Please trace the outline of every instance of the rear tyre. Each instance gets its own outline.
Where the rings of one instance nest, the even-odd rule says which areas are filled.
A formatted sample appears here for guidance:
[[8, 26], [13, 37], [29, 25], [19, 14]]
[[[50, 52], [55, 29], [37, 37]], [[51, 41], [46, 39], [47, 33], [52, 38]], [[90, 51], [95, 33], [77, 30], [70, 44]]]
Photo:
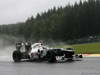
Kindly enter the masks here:
[[15, 63], [16, 62], [20, 62], [21, 60], [22, 55], [20, 51], [14, 51], [12, 57]]

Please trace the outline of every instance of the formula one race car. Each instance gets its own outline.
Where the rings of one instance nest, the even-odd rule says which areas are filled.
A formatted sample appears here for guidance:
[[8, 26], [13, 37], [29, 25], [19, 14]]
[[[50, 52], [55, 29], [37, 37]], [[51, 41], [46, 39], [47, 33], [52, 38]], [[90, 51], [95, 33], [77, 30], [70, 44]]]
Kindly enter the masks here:
[[56, 62], [60, 59], [61, 60], [73, 60], [73, 57], [77, 57], [82, 58], [82, 57], [81, 53], [80, 55], [75, 55], [74, 49], [72, 48], [62, 49], [64, 48], [49, 48], [46, 46], [44, 46], [40, 43], [36, 43], [32, 45], [31, 46], [31, 50], [28, 52], [24, 51], [23, 53], [21, 50], [15, 50], [12, 55], [12, 57], [14, 61], [15, 62], [19, 62], [23, 60], [26, 60], [27, 59], [31, 61], [35, 61], [39, 60], [51, 62]]

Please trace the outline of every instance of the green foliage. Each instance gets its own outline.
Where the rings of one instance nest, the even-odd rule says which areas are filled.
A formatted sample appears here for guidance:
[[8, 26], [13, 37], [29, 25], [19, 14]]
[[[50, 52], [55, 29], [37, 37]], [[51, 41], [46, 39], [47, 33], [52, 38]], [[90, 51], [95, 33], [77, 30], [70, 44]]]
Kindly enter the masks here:
[[16, 36], [24, 37], [26, 40], [31, 39], [37, 40], [41, 39], [46, 40], [50, 39], [57, 40], [61, 40], [63, 41], [75, 39], [92, 35], [95, 35], [100, 34], [100, 20], [99, 22], [100, 18], [100, 1], [98, 0], [90, 0], [82, 2], [80, 1], [82, 0], [80, 0], [79, 4], [77, 3], [76, 3], [73, 5], [67, 5], [66, 7], [62, 8], [62, 7], [50, 9], [46, 12], [40, 14], [38, 13], [35, 19], [33, 16], [35, 15], [31, 16], [33, 17], [28, 18], [26, 22], [24, 23], [13, 24], [5, 25], [1, 25], [0, 28], [0, 32], [2, 33], [11, 35]]
[[100, 42], [96, 43], [93, 43], [83, 44], [69, 45], [58, 45], [53, 47], [56, 48], [74, 48], [75, 49], [75, 53], [78, 54], [82, 53], [83, 54], [100, 54]]
[[73, 45], [71, 46], [74, 47], [76, 49], [76, 53], [83, 53], [87, 54], [85, 53], [93, 54], [94, 53], [99, 54], [100, 52], [100, 41], [99, 43], [95, 43], [85, 44]]

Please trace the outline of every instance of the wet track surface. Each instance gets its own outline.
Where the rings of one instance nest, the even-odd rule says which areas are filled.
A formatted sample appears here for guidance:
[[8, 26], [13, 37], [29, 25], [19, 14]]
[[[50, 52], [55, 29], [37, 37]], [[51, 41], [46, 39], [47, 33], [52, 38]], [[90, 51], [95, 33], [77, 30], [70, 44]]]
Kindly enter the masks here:
[[100, 75], [100, 58], [98, 57], [90, 57], [86, 58], [81, 59], [83, 60], [68, 61], [65, 63], [56, 63], [40, 62], [26, 62], [14, 63], [12, 60], [8, 61], [0, 61], [0, 75]]
[[86, 57], [81, 60], [69, 61], [68, 61], [64, 63], [56, 63], [40, 62], [26, 62], [14, 63], [11, 58], [12, 54], [13, 50], [14, 52], [15, 47], [13, 46], [8, 46], [2, 43], [4, 42], [1, 39], [0, 41], [0, 75], [100, 75], [100, 57], [87, 57], [86, 59]]

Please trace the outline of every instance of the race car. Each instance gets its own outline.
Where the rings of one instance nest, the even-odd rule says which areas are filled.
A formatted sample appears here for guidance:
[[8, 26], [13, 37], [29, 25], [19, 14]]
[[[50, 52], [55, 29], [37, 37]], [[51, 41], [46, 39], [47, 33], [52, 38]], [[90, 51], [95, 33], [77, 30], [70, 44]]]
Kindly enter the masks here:
[[31, 46], [31, 50], [29, 52], [25, 52], [24, 50], [24, 52], [20, 50], [15, 50], [12, 55], [12, 57], [14, 61], [15, 62], [19, 62], [23, 60], [37, 61], [38, 60], [46, 61], [51, 62], [57, 62], [59, 59], [63, 61], [64, 60], [73, 60], [73, 56], [74, 58], [75, 56], [81, 58], [82, 58], [82, 57], [81, 53], [80, 55], [75, 55], [75, 50], [72, 48], [65, 48], [67, 49], [61, 48], [50, 48], [41, 44], [42, 43], [36, 43], [32, 45]]

